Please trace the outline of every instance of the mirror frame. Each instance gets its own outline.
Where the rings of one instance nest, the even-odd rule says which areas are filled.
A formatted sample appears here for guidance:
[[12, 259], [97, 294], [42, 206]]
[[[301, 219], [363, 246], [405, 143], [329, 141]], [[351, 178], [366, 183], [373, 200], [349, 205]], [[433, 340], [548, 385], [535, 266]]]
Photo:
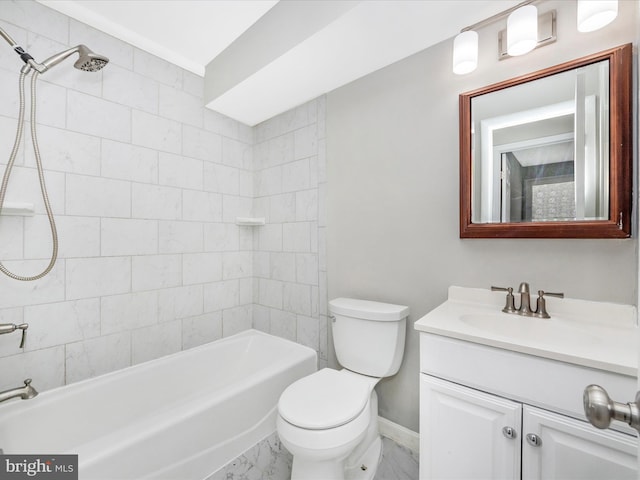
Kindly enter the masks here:
[[[621, 46], [471, 91], [459, 95], [460, 147], [460, 238], [627, 238], [631, 236], [632, 168], [633, 157], [632, 146], [633, 111], [632, 104], [632, 44]], [[503, 223], [472, 223], [472, 171], [471, 102], [474, 97], [525, 83], [604, 60], [609, 60], [610, 78], [609, 120], [610, 124], [609, 183], [609, 220]]]

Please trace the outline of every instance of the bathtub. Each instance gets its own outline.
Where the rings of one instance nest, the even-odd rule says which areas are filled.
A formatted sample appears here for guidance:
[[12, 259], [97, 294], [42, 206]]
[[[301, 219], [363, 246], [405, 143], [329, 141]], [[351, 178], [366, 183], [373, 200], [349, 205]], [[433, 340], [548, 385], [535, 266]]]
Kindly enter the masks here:
[[[12, 400], [0, 405], [0, 448], [7, 454], [78, 454], [80, 480], [151, 479], [202, 480], [275, 431], [276, 407], [280, 394], [292, 382], [316, 371], [316, 352], [309, 348], [253, 329], [224, 339], [125, 369], [45, 392], [30, 400]], [[37, 390], [37, 377], [32, 383]]]

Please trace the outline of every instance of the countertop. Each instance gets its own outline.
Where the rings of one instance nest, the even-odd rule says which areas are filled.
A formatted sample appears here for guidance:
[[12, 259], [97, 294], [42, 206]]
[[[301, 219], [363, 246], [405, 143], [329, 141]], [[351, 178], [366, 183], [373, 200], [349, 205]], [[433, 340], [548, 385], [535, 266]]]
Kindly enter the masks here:
[[[527, 317], [500, 312], [505, 303], [505, 293], [481, 289], [451, 286], [449, 290], [448, 300], [415, 322], [415, 329], [419, 331], [458, 339], [489, 346], [636, 377], [638, 372], [639, 341], [635, 306], [573, 299], [547, 298], [547, 309], [551, 315], [550, 319]], [[514, 292], [517, 308], [520, 296]], [[536, 295], [532, 295], [531, 302], [534, 308]]]

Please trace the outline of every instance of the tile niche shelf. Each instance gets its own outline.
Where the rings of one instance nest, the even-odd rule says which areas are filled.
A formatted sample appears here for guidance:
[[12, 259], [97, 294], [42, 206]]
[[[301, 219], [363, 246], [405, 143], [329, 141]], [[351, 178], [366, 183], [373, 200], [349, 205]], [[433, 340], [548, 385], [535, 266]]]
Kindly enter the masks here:
[[20, 202], [5, 202], [0, 211], [0, 215], [5, 216], [33, 216], [35, 212], [34, 206], [32, 203]]
[[237, 217], [236, 220], [236, 225], [243, 226], [260, 226], [265, 225], [265, 218], [263, 217]]

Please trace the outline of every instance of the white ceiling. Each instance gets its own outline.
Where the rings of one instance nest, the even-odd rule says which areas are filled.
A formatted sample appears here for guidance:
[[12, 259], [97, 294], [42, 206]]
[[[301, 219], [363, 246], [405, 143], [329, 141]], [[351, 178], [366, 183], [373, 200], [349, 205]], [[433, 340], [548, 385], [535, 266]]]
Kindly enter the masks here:
[[[363, 0], [350, 2], [352, 6], [319, 29], [310, 30], [304, 39], [291, 48], [281, 52], [269, 63], [236, 80], [234, 85], [212, 98], [205, 98], [208, 107], [249, 125], [254, 125], [383, 67], [454, 36], [463, 28], [516, 5], [519, 1], [505, 0]], [[259, 27], [261, 20], [279, 1], [272, 0], [37, 0], [43, 4], [59, 11], [199, 75], [204, 76], [206, 66], [250, 29]], [[295, 3], [311, 5], [314, 0], [281, 0], [285, 5]], [[247, 58], [251, 56], [252, 47], [244, 42]], [[319, 2], [339, 4], [345, 0], [320, 0]], [[243, 62], [243, 58], [236, 58], [233, 63]], [[268, 39], [260, 38], [259, 42], [268, 43]], [[438, 68], [451, 68], [445, 64]]]

